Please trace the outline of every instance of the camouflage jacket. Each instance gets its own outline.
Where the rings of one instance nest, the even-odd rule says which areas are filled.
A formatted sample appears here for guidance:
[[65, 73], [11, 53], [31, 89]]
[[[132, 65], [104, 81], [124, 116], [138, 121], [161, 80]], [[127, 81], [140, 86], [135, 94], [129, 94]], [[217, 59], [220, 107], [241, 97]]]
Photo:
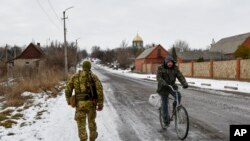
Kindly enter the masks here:
[[183, 86], [187, 86], [188, 85], [184, 77], [180, 71], [179, 70], [177, 66], [174, 66], [174, 68], [167, 68], [163, 65], [162, 65], [158, 67], [157, 76], [158, 85], [157, 92], [158, 93], [161, 95], [161, 94], [165, 94], [169, 93], [170, 89], [167, 85], [170, 85], [174, 87], [174, 89], [176, 89], [178, 88], [176, 84], [175, 85], [176, 79], [177, 78]]
[[90, 87], [91, 83], [91, 77], [92, 75], [93, 82], [94, 82], [96, 86], [97, 96], [98, 97], [97, 102], [98, 106], [104, 107], [103, 106], [103, 88], [101, 83], [97, 76], [91, 72], [91, 76], [90, 74], [85, 71], [79, 71], [79, 73], [74, 74], [68, 81], [65, 89], [65, 93], [66, 99], [68, 99], [72, 96], [73, 88], [75, 91], [76, 96], [80, 94], [89, 94], [91, 95]]

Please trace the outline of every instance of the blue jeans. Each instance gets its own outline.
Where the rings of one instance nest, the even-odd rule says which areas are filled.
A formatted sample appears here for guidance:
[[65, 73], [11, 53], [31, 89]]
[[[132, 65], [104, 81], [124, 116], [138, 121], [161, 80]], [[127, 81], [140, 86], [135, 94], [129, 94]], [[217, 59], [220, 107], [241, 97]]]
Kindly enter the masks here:
[[[169, 100], [168, 97], [170, 95], [161, 95], [162, 102], [162, 106], [163, 120], [165, 125], [169, 125], [170, 121], [169, 121], [170, 119], [168, 105]], [[175, 101], [174, 99], [173, 105], [173, 109], [174, 109], [177, 103], [176, 97], [176, 93], [172, 92], [170, 94], [174, 97]], [[181, 95], [178, 91], [178, 100], [180, 104], [181, 101]]]

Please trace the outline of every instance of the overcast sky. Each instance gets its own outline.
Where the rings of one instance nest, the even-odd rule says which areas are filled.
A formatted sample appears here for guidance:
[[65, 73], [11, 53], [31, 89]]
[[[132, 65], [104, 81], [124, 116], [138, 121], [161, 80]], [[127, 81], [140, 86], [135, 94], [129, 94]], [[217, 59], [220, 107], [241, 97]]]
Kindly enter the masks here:
[[21, 46], [29, 44], [32, 41], [39, 42], [45, 46], [49, 41], [56, 40], [63, 42], [63, 32], [62, 11], [71, 6], [75, 7], [65, 12], [69, 19], [66, 22], [68, 31], [67, 36], [68, 41], [74, 41], [79, 38], [78, 43], [81, 48], [89, 51], [93, 45], [97, 45], [104, 49], [118, 47], [124, 39], [131, 45], [132, 40], [138, 31], [144, 41], [144, 45], [154, 43], [163, 45], [168, 50], [176, 40], [183, 40], [187, 42], [191, 48], [205, 48], [211, 43], [213, 38], [217, 41], [224, 37], [250, 32], [250, 0], [1, 0], [0, 11], [0, 46], [7, 44], [13, 45], [16, 44]]

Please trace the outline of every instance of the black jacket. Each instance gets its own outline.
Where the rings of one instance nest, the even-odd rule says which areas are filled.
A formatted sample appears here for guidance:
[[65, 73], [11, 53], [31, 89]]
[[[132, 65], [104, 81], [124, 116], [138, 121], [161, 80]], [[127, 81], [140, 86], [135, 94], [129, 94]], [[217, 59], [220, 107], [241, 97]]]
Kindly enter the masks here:
[[[158, 85], [157, 92], [158, 93], [161, 95], [164, 94], [168, 94], [170, 92], [170, 88], [166, 85], [170, 85], [174, 87], [174, 89], [176, 89], [178, 88], [176, 84], [175, 85], [176, 79], [176, 78], [178, 79], [180, 83], [184, 86], [188, 86], [186, 80], [175, 64], [175, 63], [171, 56], [170, 60], [168, 60], [168, 58], [165, 59], [163, 65], [162, 65], [158, 67], [157, 76]], [[172, 68], [168, 68], [165, 64], [166, 61], [173, 61], [174, 65], [173, 66]]]

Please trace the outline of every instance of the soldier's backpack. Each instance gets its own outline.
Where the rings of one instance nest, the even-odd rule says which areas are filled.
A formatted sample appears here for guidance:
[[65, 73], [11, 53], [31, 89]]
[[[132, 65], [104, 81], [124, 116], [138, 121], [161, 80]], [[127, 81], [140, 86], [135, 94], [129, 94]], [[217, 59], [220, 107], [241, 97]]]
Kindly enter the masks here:
[[70, 104], [74, 109], [76, 106], [76, 95], [72, 95], [70, 98]]

